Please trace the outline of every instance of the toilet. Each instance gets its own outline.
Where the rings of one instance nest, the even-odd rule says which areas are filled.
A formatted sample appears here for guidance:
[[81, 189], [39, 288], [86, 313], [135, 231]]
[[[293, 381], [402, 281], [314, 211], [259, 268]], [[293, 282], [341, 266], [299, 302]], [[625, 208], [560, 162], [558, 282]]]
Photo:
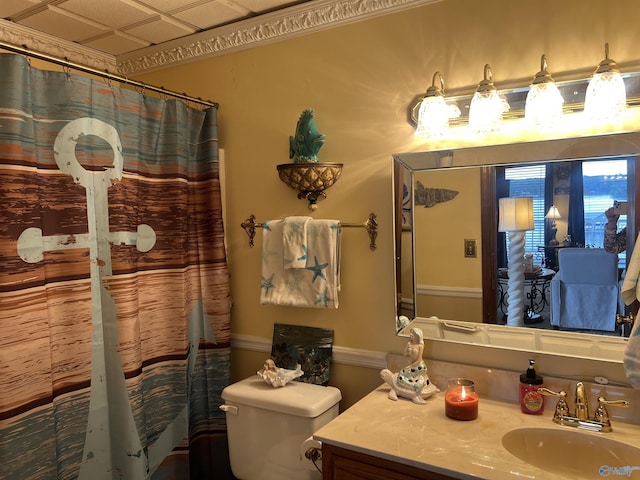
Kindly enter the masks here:
[[304, 457], [301, 452], [302, 444], [316, 431], [338, 415], [338, 404], [341, 399], [341, 391], [334, 387], [310, 384], [294, 381], [283, 386], [275, 388], [269, 385], [256, 375], [230, 385], [223, 389], [222, 396], [225, 403], [220, 407], [226, 414], [228, 442], [231, 467], [234, 476], [242, 480], [305, 480], [320, 479], [321, 475], [310, 460]]

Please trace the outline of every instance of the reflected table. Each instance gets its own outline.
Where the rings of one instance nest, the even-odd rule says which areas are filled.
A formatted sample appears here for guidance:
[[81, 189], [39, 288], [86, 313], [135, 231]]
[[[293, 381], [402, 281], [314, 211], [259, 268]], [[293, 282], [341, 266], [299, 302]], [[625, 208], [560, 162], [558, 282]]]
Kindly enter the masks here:
[[[542, 322], [544, 319], [541, 313], [549, 306], [550, 290], [550, 282], [556, 272], [552, 269], [546, 268], [540, 268], [532, 272], [525, 272], [525, 291], [529, 304], [526, 311], [524, 321], [525, 324], [534, 324]], [[508, 308], [508, 269], [504, 268], [498, 268], [498, 276], [497, 288], [498, 306], [501, 313], [506, 317]]]

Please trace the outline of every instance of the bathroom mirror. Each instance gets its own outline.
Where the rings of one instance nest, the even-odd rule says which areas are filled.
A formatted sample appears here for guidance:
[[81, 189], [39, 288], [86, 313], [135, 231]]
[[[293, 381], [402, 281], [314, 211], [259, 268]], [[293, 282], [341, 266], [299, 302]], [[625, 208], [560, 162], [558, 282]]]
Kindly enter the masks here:
[[[584, 357], [621, 361], [626, 340], [619, 334], [605, 336], [573, 331], [560, 331], [535, 325], [520, 327], [503, 326], [499, 308], [500, 282], [498, 278], [496, 172], [501, 167], [552, 164], [551, 172], [564, 172], [575, 161], [602, 161], [623, 160], [628, 165], [627, 174], [627, 237], [629, 257], [638, 231], [636, 212], [638, 208], [635, 193], [638, 188], [637, 164], [640, 154], [640, 131], [575, 138], [394, 154], [394, 198], [396, 255], [397, 333], [404, 336], [411, 325], [419, 325], [428, 338], [465, 343], [482, 344]], [[538, 263], [552, 257], [557, 249], [548, 250], [543, 239], [537, 258]], [[554, 199], [561, 199], [564, 193], [562, 179], [555, 182]], [[557, 234], [561, 247], [564, 238]], [[624, 268], [624, 256], [619, 265]], [[426, 209], [425, 203], [433, 204]]]

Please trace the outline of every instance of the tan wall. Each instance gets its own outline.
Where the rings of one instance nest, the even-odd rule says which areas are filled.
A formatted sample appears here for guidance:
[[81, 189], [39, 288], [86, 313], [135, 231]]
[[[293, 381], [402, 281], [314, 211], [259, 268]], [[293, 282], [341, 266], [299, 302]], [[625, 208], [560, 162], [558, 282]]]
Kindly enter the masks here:
[[481, 287], [481, 261], [480, 254], [475, 258], [464, 257], [464, 239], [476, 239], [479, 253], [481, 251], [480, 192], [480, 169], [455, 169], [422, 172], [416, 175], [416, 180], [427, 187], [457, 191], [458, 193], [453, 199], [428, 208], [417, 206], [414, 213], [416, 242], [416, 258], [417, 284], [447, 287]]
[[[415, 175], [415, 181], [420, 183], [426, 188], [446, 189], [458, 192], [454, 198], [431, 207], [417, 206], [414, 213], [416, 242], [415, 251], [416, 275], [418, 292], [417, 311], [419, 316], [436, 316], [443, 319], [482, 322], [482, 299], [460, 296], [459, 289], [481, 290], [482, 283], [480, 195], [480, 169], [453, 169], [421, 172]], [[478, 255], [474, 258], [464, 256], [464, 239], [476, 240]], [[430, 294], [420, 294], [424, 289], [431, 287], [450, 291], [457, 296], [442, 296]]]
[[[333, 328], [338, 346], [378, 351], [402, 352], [405, 340], [394, 336], [394, 289], [391, 193], [391, 153], [421, 148], [406, 120], [408, 104], [415, 95], [425, 91], [436, 69], [444, 73], [447, 89], [472, 88], [482, 79], [484, 63], [491, 63], [496, 84], [518, 78], [525, 86], [539, 69], [541, 53], [547, 53], [551, 73], [592, 70], [604, 57], [604, 42], [610, 42], [610, 55], [620, 64], [640, 60], [640, 6], [636, 0], [540, 0], [534, 3], [514, 0], [446, 0], [439, 3], [145, 75], [143, 81], [220, 102], [220, 146], [225, 149], [227, 185], [227, 238], [234, 304], [232, 319], [232, 333], [271, 339], [274, 322]], [[315, 108], [318, 129], [328, 138], [320, 153], [321, 161], [345, 163], [342, 178], [328, 193], [314, 217], [363, 222], [371, 211], [377, 213], [380, 231], [377, 251], [370, 251], [365, 230], [347, 230], [343, 236], [342, 286], [338, 311], [260, 306], [261, 231], [252, 250], [239, 224], [252, 213], [260, 220], [307, 214], [306, 204], [278, 179], [275, 165], [288, 162], [288, 142], [302, 109]], [[360, 368], [339, 366], [331, 382], [342, 390], [348, 404], [381, 382], [373, 371], [362, 377]], [[249, 375], [262, 365], [263, 353], [234, 351], [233, 379]], [[429, 344], [426, 354], [439, 358], [450, 357], [477, 364], [476, 347], [449, 347]], [[500, 363], [519, 354], [494, 350], [482, 361]], [[581, 369], [581, 361], [568, 374]]]

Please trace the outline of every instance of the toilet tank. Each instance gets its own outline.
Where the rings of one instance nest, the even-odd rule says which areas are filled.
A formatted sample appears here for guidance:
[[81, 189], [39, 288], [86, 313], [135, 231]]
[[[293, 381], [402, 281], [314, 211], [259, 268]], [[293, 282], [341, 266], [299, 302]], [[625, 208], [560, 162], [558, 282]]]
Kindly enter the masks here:
[[286, 386], [275, 388], [269, 385], [256, 375], [228, 386], [222, 391], [222, 397], [225, 403], [221, 408], [226, 411], [227, 430], [230, 460], [233, 475], [242, 480], [308, 480], [320, 478], [319, 474], [312, 463], [301, 455], [301, 444], [316, 431], [338, 415], [338, 404], [341, 398], [341, 392], [336, 388], [298, 382], [289, 382]]

